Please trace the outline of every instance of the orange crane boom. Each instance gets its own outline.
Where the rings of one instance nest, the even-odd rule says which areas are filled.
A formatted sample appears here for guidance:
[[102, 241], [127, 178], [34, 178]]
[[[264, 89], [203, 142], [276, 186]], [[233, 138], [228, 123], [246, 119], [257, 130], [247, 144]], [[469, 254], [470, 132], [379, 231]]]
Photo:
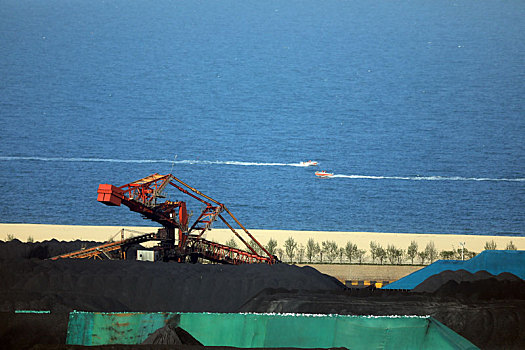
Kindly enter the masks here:
[[[195, 261], [198, 257], [212, 261], [231, 264], [250, 263], [265, 263], [272, 264], [280, 261], [277, 257], [269, 253], [237, 219], [225, 205], [209, 197], [177, 178], [171, 174], [163, 175], [155, 173], [144, 178], [118, 187], [108, 184], [99, 184], [97, 200], [109, 206], [116, 206], [125, 205], [132, 211], [140, 213], [144, 218], [152, 220], [163, 226], [154, 238], [161, 241], [160, 246], [164, 260], [176, 260], [180, 262], [188, 260]], [[208, 241], [202, 237], [205, 232], [211, 229], [213, 222], [220, 218], [241, 241], [246, 247], [247, 251]], [[169, 185], [204, 204], [205, 207], [194, 223], [190, 227], [185, 201], [169, 201], [159, 202], [164, 197], [163, 193]], [[238, 232], [234, 228], [226, 219], [224, 214], [228, 214], [241, 229], [243, 233], [251, 239], [251, 244]], [[260, 255], [257, 251], [261, 251], [265, 255]], [[252, 244], [259, 248], [254, 248]], [[175, 231], [178, 233], [176, 238]]]

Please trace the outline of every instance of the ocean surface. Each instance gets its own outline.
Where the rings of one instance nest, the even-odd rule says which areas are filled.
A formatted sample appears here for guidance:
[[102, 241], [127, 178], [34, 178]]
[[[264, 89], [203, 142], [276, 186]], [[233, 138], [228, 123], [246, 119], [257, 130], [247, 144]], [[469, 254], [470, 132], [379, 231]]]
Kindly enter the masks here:
[[[525, 0], [424, 0], [418, 1], [268, 0], [151, 1], [97, 0], [3, 0], [0, 4], [0, 222], [95, 225], [152, 225], [124, 207], [107, 207], [96, 201], [98, 183], [123, 185], [156, 172], [172, 174], [226, 205], [248, 229], [269, 229], [518, 235], [525, 233]], [[186, 200], [195, 217], [202, 207], [186, 196], [168, 192], [169, 199]], [[315, 169], [333, 172], [335, 177], [321, 180], [314, 175]], [[318, 168], [299, 166], [299, 161], [318, 160]]]

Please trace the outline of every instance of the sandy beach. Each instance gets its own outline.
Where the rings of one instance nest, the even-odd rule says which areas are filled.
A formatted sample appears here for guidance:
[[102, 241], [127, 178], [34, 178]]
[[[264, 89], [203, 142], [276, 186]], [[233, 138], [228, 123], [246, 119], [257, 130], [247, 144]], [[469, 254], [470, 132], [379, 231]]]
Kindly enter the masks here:
[[[305, 231], [271, 230], [249, 230], [261, 243], [266, 244], [271, 238], [277, 240], [279, 249], [283, 247], [286, 240], [291, 237], [300, 244], [306, 245], [307, 241], [312, 238], [320, 244], [324, 241], [335, 241], [339, 247], [344, 247], [349, 241], [357, 245], [358, 249], [369, 250], [371, 240], [386, 248], [390, 243], [399, 248], [405, 249], [410, 245], [411, 241], [416, 241], [420, 250], [424, 248], [430, 241], [434, 242], [435, 246], [438, 251], [445, 250], [452, 250], [460, 247], [460, 242], [465, 242], [465, 248], [471, 251], [480, 252], [484, 249], [485, 243], [492, 240], [496, 243], [498, 249], [504, 249], [511, 240], [518, 250], [525, 250], [525, 237], [505, 236], [468, 235], [438, 234], [402, 233], [355, 232], [306, 231]], [[208, 238], [215, 241], [223, 242], [234, 237], [230, 230], [213, 230], [208, 233]]]
[[[479, 253], [484, 250], [485, 243], [493, 240], [497, 245], [497, 249], [504, 249], [510, 241], [520, 250], [525, 250], [525, 237], [509, 236], [467, 235], [443, 234], [403, 233], [353, 232], [309, 231], [277, 230], [260, 230], [254, 229], [249, 232], [264, 245], [271, 239], [277, 240], [278, 248], [283, 249], [286, 240], [291, 236], [299, 244], [306, 245], [308, 239], [312, 238], [319, 244], [324, 241], [335, 241], [340, 247], [344, 247], [349, 241], [357, 245], [358, 249], [369, 250], [371, 241], [376, 242], [385, 248], [391, 244], [399, 248], [406, 249], [412, 241], [416, 241], [421, 251], [429, 242], [433, 242], [438, 251], [455, 249], [460, 248], [460, 242], [464, 242], [466, 249]], [[54, 225], [32, 224], [0, 224], [0, 240], [6, 240], [9, 234], [25, 243], [30, 236], [35, 242], [55, 239], [61, 241], [71, 241], [78, 240], [103, 242], [112, 237], [119, 238], [121, 229], [125, 228], [126, 235], [155, 232], [159, 228], [152, 226], [142, 227], [106, 226]], [[206, 238], [220, 243], [224, 243], [234, 237], [233, 233], [228, 229], [213, 229], [206, 234]], [[238, 246], [242, 244], [238, 239]]]

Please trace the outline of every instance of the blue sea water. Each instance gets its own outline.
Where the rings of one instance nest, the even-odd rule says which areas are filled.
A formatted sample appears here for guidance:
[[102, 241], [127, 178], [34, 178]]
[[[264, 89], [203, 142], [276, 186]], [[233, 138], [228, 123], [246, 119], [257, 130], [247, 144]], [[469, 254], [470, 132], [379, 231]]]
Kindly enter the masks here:
[[[0, 4], [0, 208], [0, 222], [99, 225], [150, 225], [126, 208], [107, 207], [95, 201], [98, 183], [124, 184], [156, 172], [173, 174], [206, 194], [227, 205], [246, 227], [256, 229], [404, 232], [525, 235], [525, 2], [521, 0], [424, 0], [420, 1], [272, 0], [146, 1], [102, 0], [3, 0]], [[313, 175], [316, 169], [297, 166], [300, 161], [312, 159], [337, 176], [320, 180]], [[190, 210], [199, 211], [199, 204], [189, 201]], [[170, 192], [170, 199], [185, 198]]]

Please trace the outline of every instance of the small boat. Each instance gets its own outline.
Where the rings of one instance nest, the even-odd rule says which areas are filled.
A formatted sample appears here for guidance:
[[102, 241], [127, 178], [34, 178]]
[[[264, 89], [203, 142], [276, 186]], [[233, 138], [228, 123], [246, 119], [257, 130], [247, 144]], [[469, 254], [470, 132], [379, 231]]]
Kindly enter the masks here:
[[333, 177], [334, 175], [333, 173], [329, 173], [325, 171], [319, 171], [315, 172], [315, 174], [317, 177], [325, 178], [329, 177]]
[[306, 166], [304, 167], [313, 166], [317, 166], [318, 164], [318, 162], [310, 160], [308, 161], [303, 161], [299, 163], [301, 167], [302, 166]]

